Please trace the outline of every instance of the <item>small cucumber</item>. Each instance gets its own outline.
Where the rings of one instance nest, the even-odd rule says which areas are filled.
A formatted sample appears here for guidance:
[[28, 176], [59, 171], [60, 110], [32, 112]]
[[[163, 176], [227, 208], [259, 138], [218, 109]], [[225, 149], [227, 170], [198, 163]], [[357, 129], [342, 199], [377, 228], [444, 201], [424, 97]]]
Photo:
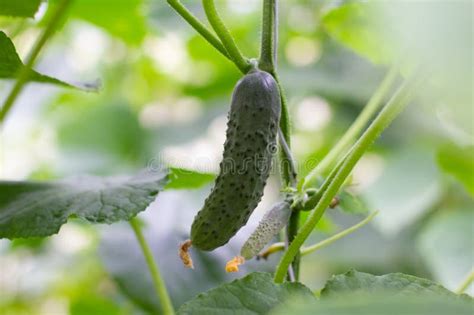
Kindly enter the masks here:
[[278, 86], [272, 75], [256, 69], [250, 72], [239, 81], [234, 89], [230, 111], [228, 115], [227, 133], [224, 148], [223, 160], [220, 164], [220, 172], [215, 182], [215, 186], [207, 198], [203, 207], [196, 216], [191, 228], [191, 240], [194, 247], [203, 250], [212, 250], [227, 243], [247, 221], [253, 211], [260, 201], [271, 168], [273, 155], [276, 150], [276, 136], [279, 124], [281, 103]]
[[286, 202], [279, 202], [267, 212], [262, 219], [256, 229], [245, 243], [241, 249], [240, 255], [246, 260], [248, 260], [259, 254], [259, 253], [271, 240], [288, 222], [291, 212], [290, 204]]

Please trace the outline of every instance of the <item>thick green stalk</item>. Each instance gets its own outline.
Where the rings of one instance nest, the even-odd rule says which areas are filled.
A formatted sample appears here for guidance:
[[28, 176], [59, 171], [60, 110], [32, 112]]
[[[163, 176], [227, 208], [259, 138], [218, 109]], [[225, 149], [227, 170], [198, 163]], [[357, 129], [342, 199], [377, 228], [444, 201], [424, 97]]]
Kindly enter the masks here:
[[[291, 153], [290, 144], [290, 139], [289, 116], [287, 105], [286, 97], [279, 80], [276, 69], [277, 61], [278, 25], [278, 5], [277, 0], [263, 0], [262, 24], [261, 47], [259, 64], [259, 68], [272, 74], [276, 81], [279, 87], [281, 98], [281, 118], [279, 134], [280, 144], [280, 158], [282, 177], [283, 183], [287, 186], [295, 187], [297, 182], [297, 173], [294, 160]], [[300, 217], [299, 209], [295, 209], [292, 213], [289, 220], [287, 228], [287, 241], [289, 245], [298, 233]], [[291, 269], [288, 272], [288, 278], [293, 281], [298, 281], [299, 275], [300, 258], [297, 254], [292, 263]]]
[[329, 185], [327, 190], [323, 194], [316, 207], [311, 212], [306, 222], [279, 262], [274, 278], [275, 282], [280, 283], [284, 281], [287, 268], [299, 252], [301, 247], [320, 219], [333, 198], [337, 193], [344, 182], [351, 172], [358, 161], [380, 134], [405, 107], [412, 98], [421, 80], [417, 81], [415, 85], [410, 79], [401, 86], [359, 139], [354, 145], [334, 179]]
[[276, 0], [264, 0], [263, 3], [262, 26], [261, 42], [261, 46], [259, 64], [259, 68], [270, 73], [275, 71], [276, 46], [277, 34], [277, 7]]
[[171, 315], [175, 314], [174, 309], [163, 279], [162, 278], [157, 265], [153, 257], [153, 255], [143, 235], [141, 228], [140, 222], [136, 218], [132, 218], [129, 222], [135, 234], [140, 246], [144, 256], [151, 275], [152, 277], [152, 281], [161, 304], [163, 310], [163, 314], [167, 315]]
[[280, 158], [282, 168], [281, 168], [283, 183], [287, 186], [292, 185], [292, 178], [297, 176], [293, 173], [290, 166], [295, 164], [290, 154], [289, 156], [286, 151], [291, 151], [291, 126], [290, 122], [288, 106], [286, 96], [279, 79], [278, 75], [276, 71], [271, 73], [275, 79], [278, 85], [280, 93], [281, 101], [281, 107], [280, 128], [281, 132], [286, 143], [286, 148], [283, 148], [281, 143]]
[[218, 37], [217, 37], [200, 21], [196, 17], [178, 0], [167, 0], [168, 4], [186, 21], [207, 41], [223, 55], [227, 58], [232, 61], [232, 60]]
[[54, 31], [66, 12], [73, 0], [61, 0], [58, 4], [42, 33], [33, 46], [32, 50], [28, 56], [24, 66], [19, 71], [15, 84], [4, 102], [0, 112], [0, 125], [2, 124], [9, 111], [13, 106], [17, 98], [20, 94], [28, 80], [31, 72], [31, 68], [33, 67], [40, 52], [49, 38], [53, 35]]
[[242, 73], [247, 73], [252, 67], [249, 61], [245, 58], [243, 56], [236, 44], [232, 36], [218, 14], [218, 13], [215, 7], [214, 0], [202, 0], [203, 6], [208, 20], [214, 30], [231, 58]]
[[363, 130], [379, 108], [396, 79], [399, 71], [398, 65], [393, 65], [364, 108], [356, 119], [342, 137], [330, 151], [321, 161], [298, 185], [302, 188], [308, 188], [318, 176], [325, 173], [335, 165], [339, 157], [350, 147], [357, 137], [361, 134]]
[[280, 79], [276, 70], [274, 70], [271, 74], [275, 79], [278, 85], [280, 91], [281, 101], [281, 107], [280, 128], [281, 130], [289, 147], [291, 147], [290, 135], [291, 133], [291, 125], [290, 121], [289, 116], [288, 104], [286, 96], [280, 81]]
[[[290, 245], [294, 240], [297, 234], [298, 234], [300, 218], [300, 211], [298, 210], [293, 210], [290, 216], [290, 218], [288, 224], [287, 231], [288, 245]], [[300, 268], [301, 256], [299, 252], [294, 258], [291, 264], [291, 265], [293, 272], [294, 281], [298, 281], [299, 280]]]
[[297, 174], [296, 165], [292, 155], [291, 150], [286, 140], [281, 128], [279, 128], [278, 133], [278, 137], [281, 150], [281, 156], [282, 170], [286, 170], [282, 174], [282, 178], [286, 186], [295, 187], [297, 182]]

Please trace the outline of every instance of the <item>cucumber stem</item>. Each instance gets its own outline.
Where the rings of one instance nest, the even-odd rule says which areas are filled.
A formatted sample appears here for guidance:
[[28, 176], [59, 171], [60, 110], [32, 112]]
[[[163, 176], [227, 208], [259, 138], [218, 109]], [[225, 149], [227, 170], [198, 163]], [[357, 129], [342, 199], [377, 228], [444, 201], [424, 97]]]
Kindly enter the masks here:
[[230, 57], [227, 51], [218, 37], [215, 35], [197, 18], [178, 0], [167, 0], [168, 4], [189, 24], [210, 44], [220, 52], [224, 56], [231, 61], [234, 61]]
[[278, 85], [280, 93], [281, 103], [280, 129], [284, 139], [286, 147], [283, 148], [280, 141], [280, 146], [283, 150], [280, 150], [280, 159], [282, 179], [285, 186], [289, 186], [292, 181], [292, 177], [296, 177], [296, 171], [293, 175], [290, 166], [291, 164], [295, 164], [290, 153], [288, 156], [287, 152], [291, 152], [291, 127], [287, 99], [284, 91], [280, 82], [279, 77], [276, 71], [271, 73]]
[[[298, 233], [300, 218], [300, 210], [292, 210], [287, 228], [287, 236], [288, 246], [290, 246], [293, 241]], [[299, 281], [301, 255], [298, 252], [293, 259], [290, 266], [288, 277], [291, 281]], [[293, 275], [293, 279], [291, 279], [292, 277]]]
[[277, 32], [278, 19], [277, 10], [277, 5], [276, 0], [264, 0], [263, 3], [262, 24], [261, 47], [259, 64], [259, 68], [270, 73], [275, 72], [276, 56], [277, 56], [276, 51], [277, 43], [276, 43], [278, 35]]
[[246, 73], [252, 68], [248, 60], [249, 59], [244, 58], [242, 54], [236, 44], [232, 36], [220, 17], [217, 11], [213, 0], [202, 0], [203, 5], [205, 13], [209, 22], [214, 30], [221, 41], [226, 50], [233, 61], [242, 73]]
[[[281, 112], [279, 133], [280, 153], [280, 160], [282, 181], [285, 186], [296, 187], [297, 181], [297, 173], [294, 160], [291, 153], [290, 142], [291, 129], [289, 115], [287, 100], [276, 70], [277, 64], [278, 30], [278, 4], [277, 0], [263, 0], [262, 25], [261, 48], [259, 66], [259, 68], [272, 74], [276, 81], [280, 92], [281, 104]], [[286, 231], [286, 242], [289, 246], [298, 232], [299, 227], [300, 215], [298, 209], [294, 209], [290, 216]], [[298, 253], [292, 263], [288, 268], [288, 279], [296, 282], [299, 278], [299, 271], [300, 261]]]
[[288, 165], [287, 170], [288, 168], [288, 178], [285, 179], [289, 182], [289, 183], [292, 188], [296, 185], [297, 180], [296, 175], [297, 177], [297, 172], [296, 168], [295, 161], [292, 155], [291, 150], [288, 145], [286, 141], [282, 131], [280, 127], [278, 130], [278, 135], [280, 143], [280, 146], [282, 150]]

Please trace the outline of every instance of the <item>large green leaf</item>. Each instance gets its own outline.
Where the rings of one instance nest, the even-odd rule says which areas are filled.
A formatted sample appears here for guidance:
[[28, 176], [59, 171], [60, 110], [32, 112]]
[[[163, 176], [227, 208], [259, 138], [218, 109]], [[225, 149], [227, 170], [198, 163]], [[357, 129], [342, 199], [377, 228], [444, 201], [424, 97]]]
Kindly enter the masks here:
[[101, 178], [90, 176], [84, 176], [73, 179], [47, 183], [35, 182], [16, 182], [6, 181], [0, 182], [0, 238], [16, 238], [49, 236], [58, 232], [62, 224], [66, 223], [69, 217], [78, 217], [93, 223], [112, 223], [122, 220], [129, 220], [139, 212], [144, 210], [155, 198], [158, 192], [162, 190], [167, 181], [167, 173], [144, 173], [131, 177], [119, 177]]
[[[13, 43], [3, 31], [0, 31], [0, 79], [13, 79], [17, 77], [18, 72], [24, 65], [21, 60], [15, 48]], [[95, 84], [86, 84], [82, 85], [76, 84], [73, 85], [49, 76], [44, 75], [37, 72], [31, 69], [29, 76], [29, 80], [34, 82], [47, 83], [59, 85], [67, 87], [74, 87], [85, 90], [96, 90], [98, 86]]]
[[[418, 235], [417, 246], [421, 254], [423, 260], [429, 268], [436, 280], [449, 288], [456, 289], [470, 271], [472, 267], [472, 256], [474, 245], [474, 240], [472, 236], [473, 230], [474, 214], [472, 203], [463, 207], [447, 209], [433, 216], [423, 227]], [[466, 292], [474, 293], [474, 285]]]
[[430, 280], [425, 279], [401, 273], [394, 273], [378, 276], [353, 270], [350, 270], [344, 274], [333, 276], [326, 284], [321, 293], [321, 297], [332, 297], [353, 293], [365, 293], [374, 294], [386, 292], [388, 293], [406, 295], [418, 295], [423, 294], [440, 296], [453, 298], [457, 298], [458, 296], [440, 285]]
[[164, 188], [169, 189], [194, 189], [199, 188], [205, 185], [215, 179], [215, 175], [210, 173], [202, 173], [191, 170], [180, 168], [170, 168], [170, 180], [166, 187]]
[[294, 315], [305, 314], [343, 315], [373, 314], [396, 315], [400, 314], [407, 315], [419, 315], [472, 314], [472, 299], [465, 295], [459, 296], [432, 281], [400, 273], [396, 273], [377, 276], [352, 270], [344, 274], [332, 277], [321, 292], [321, 299], [317, 302], [305, 300], [295, 300], [277, 309], [273, 314], [290, 314]]
[[443, 171], [451, 175], [462, 184], [471, 195], [474, 196], [474, 146], [459, 147], [455, 145], [449, 145], [441, 148], [438, 152], [437, 160], [438, 164]]
[[[130, 44], [136, 45], [140, 44], [147, 34], [147, 28], [145, 14], [145, 10], [142, 0], [77, 0], [72, 3], [68, 13], [69, 18], [84, 20], [103, 29], [112, 35]], [[49, 0], [52, 4], [57, 5], [58, 0]], [[50, 15], [54, 11], [54, 7], [46, 14]]]
[[40, 5], [42, 0], [4, 0], [0, 2], [0, 15], [20, 17], [33, 17], [37, 11]]
[[333, 298], [323, 299], [318, 301], [296, 300], [286, 303], [270, 314], [275, 315], [307, 315], [311, 314], [324, 315], [446, 315], [450, 314], [463, 315], [471, 315], [473, 307], [472, 303], [464, 301], [423, 296], [418, 296], [398, 295], [394, 296], [377, 293], [372, 295], [349, 294], [345, 294], [338, 298]]
[[252, 273], [243, 278], [234, 281], [230, 283], [225, 284], [201, 294], [185, 304], [178, 310], [178, 314], [182, 315], [187, 314], [197, 315], [201, 314], [206, 315], [237, 314], [241, 315], [248, 314], [266, 314], [273, 308], [286, 300], [297, 296], [301, 297], [312, 298], [313, 296], [312, 292], [300, 283], [294, 283], [274, 284], [271, 274], [265, 273]]

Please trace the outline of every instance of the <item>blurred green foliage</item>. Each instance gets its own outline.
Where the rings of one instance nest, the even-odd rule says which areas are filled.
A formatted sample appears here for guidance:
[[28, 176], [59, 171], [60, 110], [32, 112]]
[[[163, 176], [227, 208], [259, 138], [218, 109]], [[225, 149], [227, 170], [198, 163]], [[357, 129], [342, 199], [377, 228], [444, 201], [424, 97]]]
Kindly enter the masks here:
[[25, 17], [33, 17], [36, 12], [41, 4], [41, 0], [20, 0], [16, 1], [2, 1], [0, 4], [0, 15], [8, 16]]
[[[335, 244], [303, 259], [302, 281], [313, 290], [320, 289], [330, 275], [353, 268], [372, 273], [405, 272], [439, 281], [450, 289], [455, 289], [472, 267], [473, 159], [472, 155], [473, 129], [472, 84], [472, 40], [466, 25], [473, 19], [465, 16], [470, 4], [461, 0], [439, 27], [427, 20], [433, 34], [447, 24], [435, 47], [444, 45], [440, 56], [398, 36], [392, 43], [383, 33], [395, 24], [388, 18], [384, 28], [374, 27], [373, 11], [364, 11], [365, 2], [293, 0], [281, 2], [279, 72], [288, 97], [293, 126], [293, 151], [302, 177], [326, 154], [355, 118], [383, 76], [386, 64], [398, 55], [399, 42], [408, 45], [412, 58], [425, 51], [437, 74], [447, 73], [420, 94], [420, 98], [388, 129], [355, 171], [347, 187], [350, 193], [341, 195], [341, 208], [360, 214], [368, 209], [381, 211], [374, 224]], [[177, 244], [188, 236], [190, 223], [208, 193], [214, 167], [222, 149], [225, 119], [233, 87], [240, 75], [236, 68], [201, 38], [163, 1], [101, 1], [76, 0], [69, 18], [44, 52], [37, 71], [62, 78], [84, 79], [101, 78], [103, 87], [100, 93], [92, 94], [33, 83], [25, 92], [3, 129], [0, 173], [7, 179], [41, 178], [50, 179], [78, 173], [107, 174], [124, 173], [147, 167], [154, 161], [173, 168], [172, 182], [146, 213], [148, 235], [157, 240], [152, 246], [177, 306], [199, 292], [239, 276], [224, 275], [223, 268], [226, 260], [235, 254], [251, 230], [242, 230], [228, 248], [216, 253], [196, 254], [199, 270], [192, 273], [184, 271], [176, 257]], [[147, 314], [157, 309], [143, 262], [127, 225], [115, 225], [112, 232], [102, 226], [91, 228], [76, 222], [64, 226], [59, 235], [40, 241], [0, 241], [2, 272], [0, 310], [1, 314]], [[223, 17], [246, 57], [257, 57], [259, 47], [260, 1], [216, 1]], [[46, 13], [39, 12], [36, 19], [23, 20], [1, 17], [0, 24], [23, 58], [56, 0], [44, 4]], [[336, 209], [328, 212], [309, 241], [315, 242], [358, 220], [353, 214]], [[177, 163], [169, 156], [182, 151], [187, 159], [208, 157], [205, 171]], [[405, 4], [394, 11], [393, 19], [407, 12], [405, 21], [425, 20], [419, 9]], [[273, 174], [259, 213], [278, 196], [278, 174]], [[252, 262], [246, 271], [271, 270], [277, 260]], [[204, 17], [199, 1], [182, 1], [199, 18]], [[398, 34], [410, 34], [414, 24], [401, 22]], [[0, 93], [5, 96], [11, 85], [1, 82]], [[395, 302], [389, 301], [379, 307], [393, 306]], [[335, 309], [330, 302], [321, 309]], [[432, 8], [429, 1], [420, 8]]]

